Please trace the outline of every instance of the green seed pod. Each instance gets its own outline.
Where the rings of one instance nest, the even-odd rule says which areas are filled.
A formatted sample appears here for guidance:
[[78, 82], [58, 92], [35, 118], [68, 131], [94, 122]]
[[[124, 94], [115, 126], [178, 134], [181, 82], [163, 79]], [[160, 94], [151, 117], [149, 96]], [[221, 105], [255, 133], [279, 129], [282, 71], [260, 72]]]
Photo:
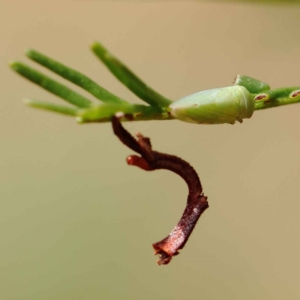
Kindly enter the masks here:
[[213, 89], [200, 92], [187, 96], [174, 102], [169, 106], [171, 115], [175, 118], [183, 121], [201, 124], [222, 124], [226, 123], [233, 124], [237, 121], [241, 122], [245, 118], [250, 118], [254, 111], [254, 98], [245, 87], [236, 85], [234, 86]]

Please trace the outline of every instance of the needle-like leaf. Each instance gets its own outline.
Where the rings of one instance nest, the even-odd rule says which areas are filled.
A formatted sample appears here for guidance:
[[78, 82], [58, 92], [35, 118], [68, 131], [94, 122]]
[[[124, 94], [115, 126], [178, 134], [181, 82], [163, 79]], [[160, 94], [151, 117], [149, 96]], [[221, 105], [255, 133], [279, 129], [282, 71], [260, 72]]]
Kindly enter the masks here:
[[140, 79], [129, 69], [119, 60], [115, 57], [106, 49], [99, 43], [95, 42], [91, 47], [92, 50], [97, 56], [106, 66], [113, 74], [117, 78], [135, 94], [140, 98], [149, 104], [155, 106], [168, 107], [172, 101], [164, 97], [147, 85]]
[[78, 112], [78, 108], [63, 106], [64, 105], [59, 105], [47, 102], [40, 101], [36, 100], [29, 99], [25, 99], [23, 100], [25, 104], [31, 107], [37, 108], [54, 112], [66, 115], [72, 116], [76, 116]]
[[26, 55], [31, 59], [66, 79], [77, 85], [81, 87], [94, 96], [98, 99], [106, 103], [126, 103], [128, 102], [111, 93], [96, 83], [88, 77], [81, 73], [64, 65], [59, 62], [52, 59], [34, 50], [30, 49], [26, 51]]
[[78, 107], [89, 107], [92, 103], [90, 100], [81, 95], [62, 84], [33, 69], [22, 63], [18, 62], [12, 62], [10, 65], [12, 69], [21, 75], [52, 93], [58, 96], [72, 104]]

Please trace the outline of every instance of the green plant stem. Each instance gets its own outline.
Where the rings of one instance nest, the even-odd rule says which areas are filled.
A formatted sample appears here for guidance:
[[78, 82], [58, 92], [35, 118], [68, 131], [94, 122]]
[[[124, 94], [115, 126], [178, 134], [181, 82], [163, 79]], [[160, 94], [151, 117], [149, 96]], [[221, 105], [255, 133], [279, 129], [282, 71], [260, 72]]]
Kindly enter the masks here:
[[29, 58], [47, 68], [57, 74], [77, 85], [81, 87], [94, 96], [98, 99], [106, 103], [126, 103], [128, 102], [111, 93], [105, 89], [83, 74], [60, 63], [34, 50], [30, 49], [26, 51], [26, 54]]
[[[131, 114], [134, 121], [145, 120], [168, 120], [173, 119], [168, 112], [168, 108], [172, 101], [162, 96], [153, 90], [143, 82], [127, 68], [124, 64], [114, 57], [99, 43], [95, 43], [91, 47], [96, 54], [119, 80], [128, 87], [143, 100], [150, 104], [150, 106], [144, 105], [131, 104], [109, 92], [94, 82], [86, 76], [44, 55], [33, 50], [28, 50], [26, 55], [33, 60], [66, 79], [76, 84], [105, 102], [103, 105], [96, 105], [90, 100], [62, 84], [33, 69], [22, 63], [18, 62], [14, 62], [10, 64], [11, 68], [21, 75], [57, 96], [78, 107], [74, 108], [35, 100], [25, 100], [25, 103], [29, 106], [76, 117], [78, 121], [82, 123], [89, 122], [109, 122], [111, 118], [115, 113], [120, 112], [127, 114]], [[300, 87], [289, 87], [270, 90], [269, 85], [256, 79], [243, 75], [238, 75], [234, 83], [245, 87], [251, 92], [255, 101], [255, 110], [260, 110], [300, 102]]]
[[[157, 107], [143, 105], [133, 104], [122, 104], [118, 105], [110, 104], [102, 104], [104, 105], [99, 105], [92, 107], [88, 109], [82, 109], [77, 112], [77, 121], [81, 123], [94, 122], [110, 122], [111, 119], [116, 113], [121, 112], [125, 114], [130, 114], [130, 120], [135, 121], [160, 120], [168, 120], [173, 119], [170, 114], [161, 109]], [[128, 121], [128, 118], [123, 119]]]
[[[257, 96], [265, 97], [261, 100], [259, 100], [255, 102], [255, 110], [260, 110], [275, 107], [291, 104], [298, 103], [300, 102], [300, 87], [288, 87], [286, 88], [280, 88], [263, 92], [255, 95], [255, 97], [259, 97]], [[299, 94], [296, 93], [298, 90]], [[293, 95], [295, 93], [295, 97]]]
[[172, 101], [166, 98], [155, 91], [141, 80], [130, 70], [119, 60], [115, 57], [106, 49], [99, 43], [95, 42], [91, 47], [92, 50], [96, 55], [106, 66], [113, 74], [119, 80], [135, 94], [140, 98], [152, 106], [156, 106], [167, 107]]
[[12, 69], [13, 69], [18, 73], [24, 77], [63, 99], [74, 105], [78, 107], [82, 107], [82, 108], [91, 106], [92, 102], [88, 99], [54, 80], [20, 62], [12, 62], [10, 65]]

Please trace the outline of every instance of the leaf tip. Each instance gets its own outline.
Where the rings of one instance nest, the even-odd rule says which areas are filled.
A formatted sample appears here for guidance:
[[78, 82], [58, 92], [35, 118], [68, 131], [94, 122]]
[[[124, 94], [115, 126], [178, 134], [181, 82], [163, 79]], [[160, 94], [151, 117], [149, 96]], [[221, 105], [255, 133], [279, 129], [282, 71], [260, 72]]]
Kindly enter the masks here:
[[12, 61], [10, 62], [9, 63], [9, 67], [15, 70], [18, 68], [19, 63], [16, 61]]
[[29, 48], [27, 48], [27, 50], [26, 48], [24, 52], [27, 57], [31, 57], [32, 55], [35, 51], [33, 49]]
[[32, 100], [28, 98], [24, 98], [23, 100], [22, 98], [22, 102], [27, 106], [32, 106], [33, 104], [33, 100]]
[[92, 50], [96, 48], [99, 44], [97, 41], [94, 41], [90, 46], [90, 47]]
[[100, 52], [105, 52], [107, 51], [102, 44], [96, 41], [92, 43], [91, 46], [90, 45], [92, 51], [97, 52], [95, 51]]
[[85, 122], [84, 121], [83, 117], [79, 116], [77, 116], [76, 119], [77, 122], [81, 124]]

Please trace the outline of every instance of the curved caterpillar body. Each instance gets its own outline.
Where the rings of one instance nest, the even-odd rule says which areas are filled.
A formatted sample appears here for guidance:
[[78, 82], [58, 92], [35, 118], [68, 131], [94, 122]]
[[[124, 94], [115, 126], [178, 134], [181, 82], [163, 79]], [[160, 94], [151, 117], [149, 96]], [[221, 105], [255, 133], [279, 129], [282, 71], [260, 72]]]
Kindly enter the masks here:
[[254, 111], [254, 98], [248, 90], [242, 86], [236, 85], [227, 87], [213, 89], [200, 92], [182, 98], [172, 103], [169, 107], [170, 113], [174, 118], [187, 122], [202, 124], [221, 124], [226, 123], [233, 124], [237, 121], [242, 122], [244, 118], [250, 118]]

